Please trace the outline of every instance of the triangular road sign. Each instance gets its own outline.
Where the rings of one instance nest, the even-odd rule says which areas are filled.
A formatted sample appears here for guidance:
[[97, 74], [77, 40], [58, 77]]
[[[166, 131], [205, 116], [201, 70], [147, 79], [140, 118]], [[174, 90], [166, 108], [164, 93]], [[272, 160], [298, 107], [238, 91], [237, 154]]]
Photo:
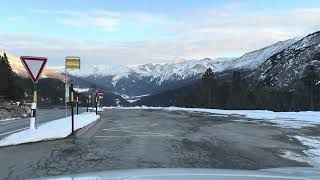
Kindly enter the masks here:
[[43, 57], [37, 57], [25, 56], [21, 56], [20, 59], [28, 73], [30, 77], [33, 81], [35, 83], [37, 82], [46, 64], [47, 60], [47, 58]]

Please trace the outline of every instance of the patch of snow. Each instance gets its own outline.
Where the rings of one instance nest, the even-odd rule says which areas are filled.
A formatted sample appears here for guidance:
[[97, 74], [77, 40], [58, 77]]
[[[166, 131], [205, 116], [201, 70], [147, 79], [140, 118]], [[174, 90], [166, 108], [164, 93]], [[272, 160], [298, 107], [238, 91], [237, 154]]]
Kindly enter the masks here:
[[138, 101], [143, 97], [149, 96], [151, 94], [146, 94], [144, 95], [136, 96], [132, 96], [126, 99], [128, 102], [133, 103], [137, 101]]
[[87, 88], [75, 88], [77, 87], [73, 88], [76, 92], [80, 93], [87, 92], [91, 89]]
[[295, 160], [293, 161], [301, 162], [310, 163], [308, 159], [308, 157], [301, 155], [292, 151], [287, 150], [283, 150], [280, 155], [280, 157], [282, 157], [286, 159]]
[[127, 100], [128, 102], [133, 103], [139, 100], [140, 99], [136, 99], [132, 100]]
[[120, 100], [119, 99], [115, 99], [116, 103], [118, 107], [121, 107], [120, 102]]
[[[258, 121], [266, 121], [274, 123], [279, 127], [290, 128], [297, 128], [297, 129], [305, 127], [313, 127], [320, 124], [320, 112], [316, 111], [289, 112], [276, 112], [265, 110], [228, 110], [214, 109], [192, 108], [169, 107], [149, 107], [144, 106], [140, 107], [122, 107], [128, 109], [155, 109], [171, 111], [178, 111], [201, 112], [214, 114], [236, 115], [257, 120]], [[113, 106], [108, 108], [114, 108]]]
[[19, 118], [7, 118], [3, 119], [0, 119], [0, 122], [10, 121], [18, 119]]
[[307, 150], [302, 151], [308, 156], [308, 161], [312, 166], [316, 167], [320, 167], [320, 137], [304, 136], [295, 136], [293, 137], [300, 141], [303, 145], [307, 146], [310, 148]]
[[[0, 140], [0, 146], [18, 145], [19, 144], [49, 140], [65, 138], [71, 134], [71, 116], [66, 119], [64, 118], [48, 122], [39, 126], [36, 130], [28, 129], [12, 134]], [[92, 112], [88, 113], [86, 113], [88, 112], [77, 115], [74, 116], [74, 126], [75, 130], [81, 129], [82, 128], [94, 122], [101, 117]]]

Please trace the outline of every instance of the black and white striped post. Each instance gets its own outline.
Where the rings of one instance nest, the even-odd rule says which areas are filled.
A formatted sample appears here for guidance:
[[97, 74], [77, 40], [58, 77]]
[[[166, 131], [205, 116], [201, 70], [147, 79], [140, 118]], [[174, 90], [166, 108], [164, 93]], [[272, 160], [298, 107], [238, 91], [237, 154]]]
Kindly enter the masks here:
[[30, 125], [30, 129], [35, 129], [37, 128], [36, 123], [36, 117], [37, 101], [37, 91], [36, 87], [37, 89], [36, 83], [34, 83], [33, 99], [33, 101], [31, 107], [31, 112]]

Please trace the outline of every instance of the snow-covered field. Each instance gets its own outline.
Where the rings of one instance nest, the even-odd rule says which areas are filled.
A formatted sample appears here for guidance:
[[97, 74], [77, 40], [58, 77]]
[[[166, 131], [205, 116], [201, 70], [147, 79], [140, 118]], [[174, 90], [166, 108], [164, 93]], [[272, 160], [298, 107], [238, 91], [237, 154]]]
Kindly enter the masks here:
[[[70, 135], [71, 133], [71, 116], [66, 119], [64, 118], [48, 122], [39, 126], [36, 130], [28, 129], [12, 134], [8, 136], [1, 140], [0, 141], [0, 146], [4, 146], [15, 145], [26, 143], [42, 141], [46, 140], [59, 139], [64, 138]], [[75, 116], [74, 129], [77, 130], [82, 128], [94, 122], [100, 118], [100, 116], [95, 114], [94, 112], [88, 113], [87, 112]]]
[[209, 116], [231, 115], [236, 116], [242, 116], [246, 118], [254, 119], [258, 121], [265, 121], [275, 123], [277, 126], [285, 128], [296, 128], [309, 127], [313, 127], [320, 124], [320, 112], [314, 111], [290, 112], [276, 112], [265, 110], [228, 110], [214, 109], [192, 108], [168, 107], [149, 107], [144, 106], [140, 107], [103, 107], [106, 109], [118, 108], [125, 109], [144, 109], [157, 110], [155, 109], [170, 111], [182, 111], [197, 112], [208, 113], [213, 114]]
[[[227, 116], [231, 115], [234, 116], [238, 116], [259, 122], [271, 122], [275, 124], [274, 126], [277, 126], [283, 128], [291, 128], [298, 129], [306, 127], [315, 127], [320, 124], [320, 112], [316, 111], [290, 112], [276, 112], [264, 110], [228, 110], [214, 109], [192, 108], [168, 107], [149, 107], [144, 106], [140, 107], [104, 107], [104, 109], [111, 109], [115, 108], [126, 109], [144, 109], [155, 110], [178, 111], [182, 111], [195, 112], [208, 113], [208, 116]], [[315, 137], [305, 136], [300, 135], [291, 137], [300, 141], [304, 145], [308, 147], [308, 149], [303, 151], [304, 155], [299, 154], [286, 150], [283, 151], [282, 157], [298, 161], [307, 162], [311, 165], [315, 167], [320, 167], [320, 137]], [[247, 121], [244, 119], [240, 121]]]

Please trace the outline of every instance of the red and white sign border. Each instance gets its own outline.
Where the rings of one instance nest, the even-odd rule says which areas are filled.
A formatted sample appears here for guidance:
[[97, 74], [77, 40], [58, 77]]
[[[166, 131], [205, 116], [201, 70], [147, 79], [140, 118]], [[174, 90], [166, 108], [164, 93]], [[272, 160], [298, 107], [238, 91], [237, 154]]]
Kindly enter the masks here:
[[[36, 82], [38, 81], [41, 74], [44, 69], [45, 66], [47, 62], [47, 58], [43, 57], [39, 57], [25, 56], [21, 56], [20, 59], [21, 61], [28, 73], [30, 78], [31, 78], [34, 83], [38, 83]], [[34, 76], [30, 69], [26, 63], [26, 60], [32, 60], [39, 61], [43, 61], [43, 62], [40, 69], [38, 73], [35, 78]]]

